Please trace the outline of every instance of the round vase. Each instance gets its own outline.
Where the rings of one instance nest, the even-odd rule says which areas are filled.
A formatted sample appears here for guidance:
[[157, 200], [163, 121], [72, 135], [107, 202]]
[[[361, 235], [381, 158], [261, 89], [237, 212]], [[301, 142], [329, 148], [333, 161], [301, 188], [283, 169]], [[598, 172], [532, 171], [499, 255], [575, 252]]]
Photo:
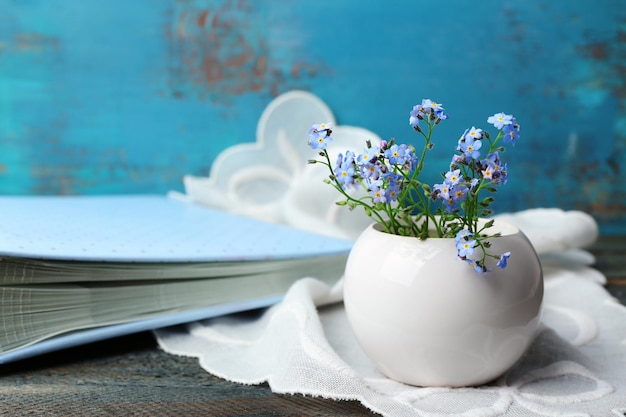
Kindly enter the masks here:
[[[490, 272], [479, 274], [465, 262], [458, 258], [454, 238], [429, 238], [424, 240], [385, 233], [375, 224], [368, 227], [355, 242], [348, 259], [345, 272], [344, 301], [348, 319], [356, 339], [366, 354], [386, 376], [403, 383], [420, 386], [470, 386], [486, 383], [503, 374], [523, 355], [535, 337], [539, 322], [543, 296], [543, 275], [539, 260], [530, 241], [517, 227], [497, 220], [488, 233], [500, 232], [503, 236], [489, 239], [491, 246], [489, 253], [499, 255], [510, 250], [511, 254], [506, 270], [496, 267], [497, 259], [487, 261]], [[483, 252], [477, 248], [473, 256]]]

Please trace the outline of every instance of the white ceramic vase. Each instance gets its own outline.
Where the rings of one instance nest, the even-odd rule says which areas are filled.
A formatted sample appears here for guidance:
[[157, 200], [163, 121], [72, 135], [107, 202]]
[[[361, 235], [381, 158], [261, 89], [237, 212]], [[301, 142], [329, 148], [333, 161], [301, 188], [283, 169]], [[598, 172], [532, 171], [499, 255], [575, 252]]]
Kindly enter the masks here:
[[371, 225], [358, 238], [349, 256], [345, 273], [344, 302], [350, 325], [362, 349], [389, 378], [408, 384], [420, 386], [470, 386], [486, 383], [503, 374], [522, 356], [534, 339], [539, 322], [543, 296], [543, 275], [537, 255], [527, 237], [513, 225], [497, 221], [489, 232], [502, 232], [502, 237], [491, 239], [490, 253], [499, 254], [510, 250], [511, 254], [506, 270], [495, 266], [496, 260], [488, 264], [493, 271], [479, 275], [465, 262], [458, 259], [454, 238], [430, 238], [425, 240], [388, 234]]

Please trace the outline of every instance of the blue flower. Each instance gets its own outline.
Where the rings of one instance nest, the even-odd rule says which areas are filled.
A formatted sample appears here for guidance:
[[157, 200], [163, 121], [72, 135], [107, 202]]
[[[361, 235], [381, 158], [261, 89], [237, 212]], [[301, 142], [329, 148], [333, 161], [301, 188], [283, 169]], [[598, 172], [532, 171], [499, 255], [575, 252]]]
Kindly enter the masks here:
[[470, 137], [466, 137], [464, 141], [460, 142], [459, 147], [466, 157], [476, 160], [481, 156], [479, 150], [482, 145], [482, 140], [475, 140]]
[[420, 120], [422, 120], [423, 116], [422, 115], [422, 106], [420, 105], [415, 105], [411, 111], [410, 112], [409, 124], [414, 127], [418, 127]]
[[496, 168], [492, 165], [487, 166], [484, 170], [481, 171], [484, 179], [491, 181], [495, 185], [505, 185], [508, 179], [507, 166], [506, 164], [499, 169]]
[[404, 164], [409, 171], [411, 171], [415, 170], [418, 165], [418, 158], [414, 151], [414, 148], [407, 146], [407, 147], [404, 154], [405, 160]]
[[378, 158], [379, 154], [379, 149], [373, 146], [369, 148], [364, 150], [364, 152], [360, 154], [356, 160], [357, 164], [366, 164], [372, 162], [373, 162]]
[[468, 263], [477, 273], [481, 274], [485, 272], [485, 269], [474, 260], [469, 258], [465, 258], [464, 261]]
[[376, 180], [381, 177], [380, 176], [381, 172], [381, 168], [379, 164], [377, 163], [371, 163], [369, 162], [361, 166], [361, 173], [362, 177], [366, 179]]
[[488, 165], [485, 169], [481, 171], [483, 178], [491, 181], [493, 178], [495, 173], [497, 172], [493, 165]]
[[426, 112], [428, 112], [432, 110], [434, 112], [443, 111], [444, 109], [440, 103], [437, 103], [429, 99], [423, 99], [421, 105], [422, 109]]
[[442, 110], [437, 110], [436, 112], [435, 110], [435, 114], [439, 120], [444, 120], [448, 119], [448, 115]]
[[503, 139], [505, 143], [511, 143], [514, 147], [516, 141], [520, 136], [520, 126], [516, 123], [514, 117], [511, 124], [504, 125], [503, 131], [504, 137]]
[[443, 200], [443, 203], [446, 210], [446, 212], [451, 213], [455, 211], [458, 207], [458, 205], [456, 201], [451, 197]]
[[453, 186], [459, 183], [460, 179], [461, 181], [460, 169], [455, 169], [457, 170], [447, 172], [445, 175], [446, 182], [451, 185]]
[[339, 155], [337, 164], [333, 171], [338, 181], [344, 186], [351, 186], [355, 184], [355, 175], [354, 154], [348, 150], [344, 159], [340, 153]]
[[496, 184], [498, 184], [505, 185], [508, 180], [508, 164], [505, 163], [501, 168], [500, 171], [500, 176], [496, 178]]
[[312, 125], [312, 129], [318, 131], [325, 131], [331, 129], [332, 129], [332, 123], [320, 123], [318, 124], [314, 124]]
[[501, 165], [499, 154], [496, 150], [495, 152], [488, 154], [486, 158], [481, 161], [481, 172], [484, 179], [488, 180], [497, 185], [504, 184], [507, 182], [508, 175], [507, 168], [507, 164]]
[[309, 142], [308, 140], [309, 146], [313, 149], [326, 149], [327, 145], [332, 141], [332, 137], [328, 133], [327, 131], [321, 131], [312, 129], [309, 133]]
[[452, 212], [459, 207], [460, 203], [465, 200], [470, 189], [462, 183], [453, 186], [451, 183], [446, 180], [440, 184], [435, 184], [433, 187], [433, 198], [437, 198], [441, 199], [447, 212], [451, 213]]
[[465, 200], [469, 191], [469, 188], [464, 185], [460, 184], [458, 184], [453, 188], [451, 193], [451, 197], [454, 201], [457, 204]]
[[455, 242], [458, 244], [461, 240], [465, 240], [470, 239], [473, 237], [473, 233], [471, 232], [467, 229], [461, 229], [457, 234], [455, 237]]
[[465, 139], [471, 138], [475, 140], [483, 138], [482, 137], [482, 129], [477, 128], [473, 126], [472, 127], [472, 128], [465, 132], [464, 138]]
[[492, 163], [493, 164], [500, 165], [500, 158], [498, 150], [493, 152], [488, 154], [482, 162], [484, 164], [488, 164]]
[[459, 137], [458, 143], [457, 150], [460, 150], [460, 147], [461, 143], [465, 141], [467, 133], [469, 132], [469, 129], [465, 129], [464, 133]]
[[505, 115], [507, 114], [500, 112], [502, 113], [497, 113], [487, 119], [487, 122], [491, 124], [496, 128], [500, 130], [501, 129], [506, 125], [512, 124], [513, 122], [512, 123], [513, 116], [511, 115]]
[[370, 193], [375, 203], [381, 202], [382, 203], [386, 203], [387, 201], [386, 193], [385, 189], [375, 186], [371, 188]]
[[451, 190], [450, 184], [444, 181], [443, 183], [434, 185], [433, 188], [436, 192], [437, 197], [442, 198], [440, 199], [446, 200], [450, 199], [450, 188]]
[[387, 190], [386, 194], [389, 201], [396, 201], [400, 192], [400, 186], [395, 182], [390, 182], [388, 187]]
[[392, 184], [399, 184], [402, 182], [403, 178], [401, 174], [397, 173], [394, 172], [390, 170], [387, 170], [383, 173], [382, 173], [381, 177], [391, 185]]
[[403, 165], [406, 161], [407, 146], [403, 144], [404, 145], [393, 145], [385, 151], [384, 155], [388, 159], [390, 164], [394, 165], [396, 164]]
[[444, 111], [444, 109], [440, 103], [437, 103], [429, 99], [423, 99], [421, 103], [414, 106], [410, 113], [409, 124], [418, 130], [419, 130], [419, 123], [425, 116], [429, 117], [429, 120], [433, 120], [430, 115], [434, 114], [437, 124], [440, 120], [444, 120], [448, 118], [448, 116]]
[[456, 245], [457, 250], [458, 252], [458, 256], [462, 258], [465, 258], [472, 255], [474, 252], [474, 248], [476, 245], [476, 240], [461, 239]]
[[502, 254], [499, 260], [496, 265], [501, 268], [504, 269], [507, 267], [507, 261], [511, 254], [511, 252], [506, 252]]

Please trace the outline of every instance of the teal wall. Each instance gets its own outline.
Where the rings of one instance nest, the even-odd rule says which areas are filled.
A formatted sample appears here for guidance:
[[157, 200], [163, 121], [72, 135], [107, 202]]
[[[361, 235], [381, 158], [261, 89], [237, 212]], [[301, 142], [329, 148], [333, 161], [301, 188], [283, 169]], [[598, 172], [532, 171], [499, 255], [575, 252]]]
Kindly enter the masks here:
[[257, 118], [274, 96], [295, 88], [314, 92], [332, 108], [340, 124], [362, 126], [382, 136], [418, 144], [418, 136], [407, 127], [408, 110], [423, 96], [442, 102], [452, 117], [438, 131], [439, 140], [427, 164], [434, 182], [448, 163], [457, 137], [467, 127], [485, 124], [486, 117], [500, 110], [517, 115], [524, 137], [507, 155], [511, 180], [498, 196], [498, 211], [544, 206], [586, 210], [595, 216], [605, 233], [626, 233], [625, 145], [626, 141], [626, 3], [622, 0], [577, 1], [573, 0], [479, 1], [449, 0], [445, 2], [326, 0], [214, 0], [0, 0], [0, 194], [41, 194], [163, 193], [172, 189], [181, 190], [183, 174], [207, 175], [214, 157], [228, 145], [254, 140]]

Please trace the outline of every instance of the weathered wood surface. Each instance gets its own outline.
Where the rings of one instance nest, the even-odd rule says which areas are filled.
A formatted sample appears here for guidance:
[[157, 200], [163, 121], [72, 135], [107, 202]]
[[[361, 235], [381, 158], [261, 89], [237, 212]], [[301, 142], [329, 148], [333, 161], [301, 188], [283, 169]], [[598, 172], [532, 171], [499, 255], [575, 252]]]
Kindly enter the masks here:
[[52, 354], [0, 368], [0, 416], [14, 417], [25, 416], [60, 417], [107, 416], [188, 416], [354, 416], [371, 415], [358, 403], [333, 401], [293, 395], [274, 395], [267, 385], [247, 386], [228, 382], [207, 373], [199, 367], [196, 359], [173, 356], [158, 350], [151, 334], [143, 333]]
[[[297, 395], [279, 395], [272, 393], [267, 385], [248, 386], [231, 383], [210, 375], [200, 368], [196, 359], [173, 356], [158, 350], [151, 334], [143, 333], [67, 350], [0, 367], [0, 416], [14, 417], [27, 416], [63, 417], [86, 416], [274, 416], [375, 416], [357, 402], [334, 401]], [[607, 275], [608, 281], [607, 289], [626, 305], [626, 237], [610, 237], [601, 239], [592, 249], [597, 258], [597, 268]]]

